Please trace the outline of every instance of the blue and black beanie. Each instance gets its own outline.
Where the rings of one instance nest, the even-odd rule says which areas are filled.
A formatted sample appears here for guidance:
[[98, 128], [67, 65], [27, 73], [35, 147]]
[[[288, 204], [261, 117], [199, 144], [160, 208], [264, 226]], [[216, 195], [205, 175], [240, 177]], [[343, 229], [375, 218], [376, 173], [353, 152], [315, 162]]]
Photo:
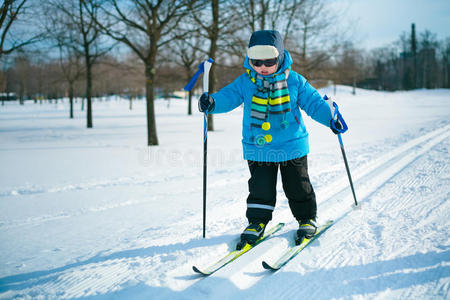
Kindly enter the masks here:
[[250, 39], [247, 52], [247, 56], [251, 59], [269, 59], [273, 58], [278, 57], [279, 65], [280, 67], [283, 63], [284, 59], [284, 48], [283, 39], [281, 35], [278, 31], [272, 30], [261, 30], [253, 32]]

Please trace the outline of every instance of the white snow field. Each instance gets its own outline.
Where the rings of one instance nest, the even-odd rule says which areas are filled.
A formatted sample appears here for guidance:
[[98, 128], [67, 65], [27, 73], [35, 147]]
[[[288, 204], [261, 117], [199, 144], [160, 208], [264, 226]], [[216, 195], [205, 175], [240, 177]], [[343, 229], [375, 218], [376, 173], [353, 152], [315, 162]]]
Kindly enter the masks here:
[[[130, 112], [127, 100], [94, 101], [94, 129], [85, 129], [85, 114], [76, 103], [75, 118], [70, 120], [67, 101], [56, 104], [8, 103], [0, 107], [0, 299], [335, 299], [449, 299], [450, 277], [450, 90], [422, 90], [389, 93], [358, 89], [355, 97], [349, 87], [338, 86], [335, 98], [350, 128], [343, 138], [360, 206], [355, 209], [337, 137], [331, 131], [303, 114], [310, 136], [309, 172], [317, 195], [319, 222], [334, 218], [335, 224], [282, 269], [275, 273], [262, 269], [261, 261], [273, 262], [292, 239], [297, 226], [291, 214], [280, 182], [274, 219], [268, 226], [284, 221], [287, 225], [272, 237], [209, 277], [203, 277], [193, 272], [192, 266], [206, 267], [233, 249], [246, 223], [245, 214], [249, 172], [242, 158], [241, 141], [242, 107], [227, 114], [215, 115], [215, 131], [208, 135], [208, 182], [206, 239], [202, 239], [202, 184], [203, 118], [193, 102], [194, 115], [188, 117], [186, 100], [156, 101], [156, 120], [160, 146], [147, 148], [145, 102], [137, 101]], [[333, 88], [319, 90], [333, 97]]]

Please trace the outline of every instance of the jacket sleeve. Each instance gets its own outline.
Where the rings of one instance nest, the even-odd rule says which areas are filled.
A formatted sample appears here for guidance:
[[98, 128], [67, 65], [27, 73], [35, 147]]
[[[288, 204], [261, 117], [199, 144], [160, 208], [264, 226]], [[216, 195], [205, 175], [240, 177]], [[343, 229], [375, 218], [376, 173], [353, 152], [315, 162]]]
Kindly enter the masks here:
[[225, 113], [230, 111], [236, 108], [243, 103], [244, 99], [244, 95], [242, 91], [242, 76], [238, 77], [238, 78], [228, 85], [219, 90], [218, 92], [211, 94], [211, 96], [214, 100], [215, 104], [214, 109], [211, 113]]
[[300, 86], [298, 96], [298, 106], [307, 113], [307, 115], [316, 121], [328, 127], [330, 127], [332, 116], [330, 108], [326, 101], [321, 97], [317, 90], [308, 83], [305, 78], [299, 75]]

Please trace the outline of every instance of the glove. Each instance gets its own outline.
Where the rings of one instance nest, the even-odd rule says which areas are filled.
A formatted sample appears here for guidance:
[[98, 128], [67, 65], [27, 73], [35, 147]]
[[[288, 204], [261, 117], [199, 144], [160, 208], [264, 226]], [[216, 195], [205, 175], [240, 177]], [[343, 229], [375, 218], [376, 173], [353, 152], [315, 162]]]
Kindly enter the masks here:
[[[327, 103], [329, 105], [332, 117], [332, 118], [330, 122], [330, 128], [334, 134], [337, 134], [342, 133], [337, 130], [342, 130], [344, 127], [338, 117], [335, 118], [335, 110], [334, 101], [330, 98], [325, 95], [324, 94], [324, 98], [323, 98]], [[334, 123], [334, 128], [333, 126]]]
[[206, 93], [203, 93], [199, 100], [198, 105], [198, 107], [200, 112], [209, 112], [213, 111], [215, 105], [214, 101], [215, 100]]
[[[330, 122], [330, 128], [334, 134], [339, 134], [340, 132], [336, 130], [336, 129], [340, 130], [344, 128], [343, 127], [339, 119], [335, 120], [332, 119]], [[333, 128], [333, 124], [334, 122], [334, 126]]]

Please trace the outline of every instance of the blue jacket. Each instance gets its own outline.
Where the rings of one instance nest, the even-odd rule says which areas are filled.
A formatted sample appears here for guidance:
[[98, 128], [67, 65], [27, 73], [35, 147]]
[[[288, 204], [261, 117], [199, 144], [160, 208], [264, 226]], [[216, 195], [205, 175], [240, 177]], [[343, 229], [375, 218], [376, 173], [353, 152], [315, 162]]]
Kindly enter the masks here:
[[[281, 126], [283, 115], [269, 115], [268, 117], [271, 127], [269, 131], [264, 131], [260, 128], [250, 127], [251, 120], [250, 117], [252, 98], [256, 91], [256, 86], [250, 79], [247, 73], [241, 75], [231, 83], [215, 93], [211, 95], [215, 102], [214, 110], [210, 113], [222, 113], [229, 112], [244, 103], [242, 139], [243, 151], [245, 160], [269, 162], [279, 162], [286, 161], [305, 156], [309, 153], [308, 133], [304, 124], [300, 108], [308, 115], [318, 122], [329, 127], [332, 117], [329, 105], [324, 101], [315, 88], [310, 85], [303, 76], [291, 70], [287, 81], [290, 97], [291, 111], [284, 116], [285, 120], [289, 122], [289, 126], [283, 130]], [[278, 69], [277, 73], [283, 72], [292, 64], [292, 60], [288, 51], [284, 50], [284, 64]], [[263, 135], [269, 133], [273, 138], [271, 142], [261, 146], [255, 143], [255, 137]], [[249, 63], [248, 57], [246, 57], [243, 67], [247, 69], [252, 69]]]

